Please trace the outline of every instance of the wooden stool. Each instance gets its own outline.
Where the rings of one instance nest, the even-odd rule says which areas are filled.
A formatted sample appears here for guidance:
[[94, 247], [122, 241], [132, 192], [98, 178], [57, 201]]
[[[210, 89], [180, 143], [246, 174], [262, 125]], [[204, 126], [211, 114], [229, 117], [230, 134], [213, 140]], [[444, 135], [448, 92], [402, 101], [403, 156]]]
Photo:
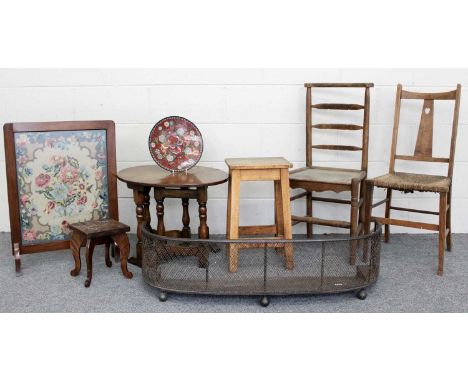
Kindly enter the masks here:
[[85, 287], [89, 287], [92, 279], [92, 258], [95, 245], [105, 244], [105, 261], [107, 266], [111, 268], [112, 264], [109, 255], [109, 249], [111, 244], [115, 244], [116, 256], [120, 254], [121, 268], [124, 277], [131, 279], [133, 275], [127, 268], [127, 263], [130, 247], [129, 241], [126, 232], [130, 231], [130, 227], [117, 221], [111, 219], [90, 221], [68, 225], [72, 231], [71, 244], [72, 253], [75, 261], [75, 268], [70, 272], [71, 276], [77, 276], [80, 272], [81, 266], [80, 249], [86, 241], [86, 252], [87, 278], [85, 282]]
[[[227, 240], [239, 239], [239, 235], [276, 235], [273, 237], [264, 239], [292, 239], [292, 230], [289, 191], [289, 169], [293, 164], [281, 157], [272, 157], [268, 158], [229, 158], [225, 160], [229, 170], [229, 183], [227, 217]], [[274, 181], [275, 209], [275, 224], [262, 226], [247, 226], [239, 227], [240, 181]], [[228, 244], [229, 272], [237, 272], [238, 249], [263, 247], [264, 243], [243, 243], [237, 244]], [[292, 246], [284, 243], [272, 243], [270, 247], [274, 247], [278, 250], [283, 250], [286, 269], [294, 268]]]

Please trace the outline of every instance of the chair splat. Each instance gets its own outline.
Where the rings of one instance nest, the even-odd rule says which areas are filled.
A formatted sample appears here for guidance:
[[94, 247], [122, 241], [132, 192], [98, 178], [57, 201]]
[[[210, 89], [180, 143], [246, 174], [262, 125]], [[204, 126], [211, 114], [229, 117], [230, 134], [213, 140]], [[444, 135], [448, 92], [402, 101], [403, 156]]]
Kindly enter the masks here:
[[433, 139], [433, 131], [434, 109], [434, 99], [425, 99], [423, 105], [422, 109], [420, 122], [417, 139], [414, 152], [414, 156], [417, 157], [421, 156], [424, 157], [432, 157]]

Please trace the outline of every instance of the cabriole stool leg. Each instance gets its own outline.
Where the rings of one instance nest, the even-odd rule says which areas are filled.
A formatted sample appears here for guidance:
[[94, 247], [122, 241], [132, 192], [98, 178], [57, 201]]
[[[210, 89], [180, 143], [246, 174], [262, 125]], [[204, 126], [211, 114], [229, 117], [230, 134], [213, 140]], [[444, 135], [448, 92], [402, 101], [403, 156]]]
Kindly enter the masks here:
[[95, 245], [95, 241], [93, 239], [89, 239], [87, 240], [86, 251], [86, 255], [87, 273], [87, 277], [85, 281], [85, 287], [89, 287], [91, 285], [92, 277], [92, 258]]
[[124, 232], [123, 234], [113, 235], [111, 239], [115, 242], [119, 255], [120, 253], [121, 266], [121, 270], [125, 278], [132, 279], [133, 275], [127, 268], [127, 260], [130, 248], [128, 237]]
[[105, 263], [107, 267], [112, 267], [112, 261], [110, 259], [110, 248], [111, 244], [108, 240], [105, 244]]
[[75, 264], [75, 268], [74, 269], [70, 271], [70, 275], [74, 277], [78, 275], [80, 273], [81, 267], [80, 249], [83, 244], [85, 240], [85, 239], [79, 232], [75, 231], [73, 231], [70, 244]]

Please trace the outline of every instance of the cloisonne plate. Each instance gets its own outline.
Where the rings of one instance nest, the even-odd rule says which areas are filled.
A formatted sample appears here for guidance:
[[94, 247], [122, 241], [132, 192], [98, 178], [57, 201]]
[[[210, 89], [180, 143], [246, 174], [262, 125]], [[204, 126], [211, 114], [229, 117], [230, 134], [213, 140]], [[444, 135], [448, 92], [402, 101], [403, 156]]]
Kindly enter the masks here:
[[155, 162], [162, 168], [168, 171], [184, 171], [193, 167], [197, 164], [201, 157], [203, 149], [203, 140], [200, 132], [196, 126], [190, 121], [182, 117], [172, 116], [163, 119], [156, 123], [150, 133], [148, 142], [150, 153]]

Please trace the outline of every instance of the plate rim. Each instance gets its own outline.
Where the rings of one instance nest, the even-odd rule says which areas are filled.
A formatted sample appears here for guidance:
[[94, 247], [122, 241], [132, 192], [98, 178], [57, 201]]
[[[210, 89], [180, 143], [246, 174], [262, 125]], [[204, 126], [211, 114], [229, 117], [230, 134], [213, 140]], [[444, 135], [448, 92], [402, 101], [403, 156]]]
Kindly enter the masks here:
[[[201, 159], [203, 154], [204, 146], [203, 137], [200, 130], [198, 128], [192, 121], [184, 117], [174, 115], [170, 115], [161, 119], [153, 125], [148, 136], [148, 148], [151, 156], [154, 162], [161, 168], [166, 171], [171, 172], [184, 172], [189, 170], [197, 165]], [[154, 129], [161, 123], [166, 120], [171, 118], [173, 119], [178, 118], [176, 119], [181, 119], [193, 125], [194, 128], [198, 131], [201, 142], [201, 146], [200, 155], [198, 159], [194, 164], [189, 167], [182, 169], [170, 169], [165, 167], [160, 163], [159, 163], [157, 158], [154, 157], [152, 148], [151, 147], [151, 136]]]

